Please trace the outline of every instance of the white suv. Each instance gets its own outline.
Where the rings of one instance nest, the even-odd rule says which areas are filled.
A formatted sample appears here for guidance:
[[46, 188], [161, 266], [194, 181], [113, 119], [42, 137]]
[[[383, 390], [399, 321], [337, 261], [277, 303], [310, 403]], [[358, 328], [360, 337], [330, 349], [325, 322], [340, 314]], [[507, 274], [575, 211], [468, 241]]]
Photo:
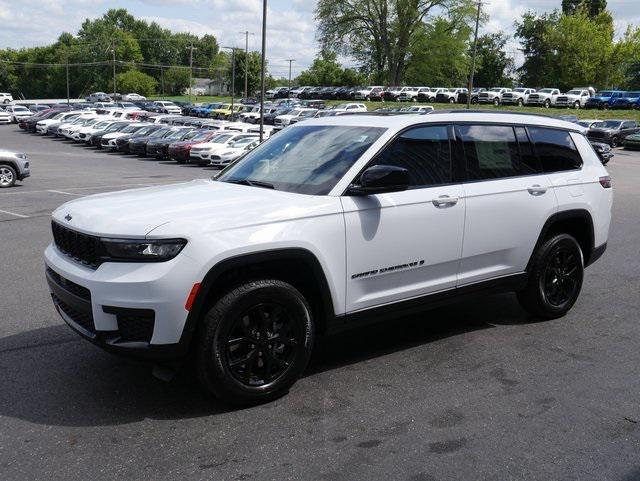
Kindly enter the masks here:
[[419, 115], [377, 116], [336, 116], [309, 120], [281, 131], [226, 169], [216, 178], [87, 197], [64, 204], [52, 214], [53, 243], [45, 250], [46, 276], [55, 307], [69, 326], [82, 336], [107, 350], [166, 361], [190, 356], [203, 386], [227, 402], [246, 404], [266, 401], [286, 391], [306, 369], [316, 336], [475, 293], [515, 291], [522, 306], [539, 319], [561, 318], [579, 298], [585, 267], [597, 260], [606, 249], [612, 206], [611, 180], [579, 125], [544, 116], [499, 113], [469, 113], [462, 111]]
[[0, 103], [4, 104], [8, 104], [12, 102], [13, 100], [12, 94], [8, 93], [0, 93]]

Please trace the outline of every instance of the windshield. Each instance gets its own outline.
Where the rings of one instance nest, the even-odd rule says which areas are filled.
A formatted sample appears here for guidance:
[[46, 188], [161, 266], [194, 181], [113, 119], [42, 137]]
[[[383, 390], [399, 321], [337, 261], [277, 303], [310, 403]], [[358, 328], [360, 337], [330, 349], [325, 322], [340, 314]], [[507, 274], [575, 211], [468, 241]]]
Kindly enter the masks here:
[[612, 96], [613, 92], [609, 91], [603, 91], [598, 93], [599, 96], [608, 97]]
[[579, 90], [569, 90], [571, 91], [567, 92], [567, 95], [581, 95], [581, 91]]
[[499, 92], [503, 89], [499, 88], [492, 88], [491, 91], [494, 92]]
[[552, 93], [553, 91], [553, 89], [543, 89], [538, 92], [540, 93]]
[[582, 126], [585, 127], [590, 127], [591, 123], [592, 122], [586, 121], [578, 121], [577, 124]]
[[524, 88], [517, 88], [513, 91], [516, 92], [517, 92], [521, 93], [526, 91], [526, 89]]
[[227, 182], [255, 181], [270, 184], [278, 190], [314, 195], [326, 195], [336, 184], [359, 158], [384, 132], [385, 128], [337, 126], [303, 126], [286, 129], [259, 146], [237, 163], [228, 167], [217, 180]]
[[106, 121], [103, 121], [96, 123], [94, 126], [95, 129], [99, 129], [104, 128], [110, 125], [110, 122]]
[[598, 122], [594, 124], [594, 127], [599, 128], [610, 128], [612, 129], [619, 128], [621, 124], [621, 121], [612, 120], [608, 120], [606, 121]]
[[229, 142], [229, 147], [234, 148], [240, 148], [255, 141], [258, 138], [254, 136], [255, 137], [250, 137], [242, 138]]
[[317, 111], [313, 110], [309, 111], [307, 111], [301, 112], [300, 116], [303, 117], [313, 117]]
[[178, 139], [182, 137], [189, 132], [189, 130], [183, 129], [181, 130], [177, 130], [166, 136], [167, 139]]
[[115, 123], [106, 128], [106, 132], [117, 132], [123, 130], [123, 129], [125, 126], [126, 125], [122, 124]]

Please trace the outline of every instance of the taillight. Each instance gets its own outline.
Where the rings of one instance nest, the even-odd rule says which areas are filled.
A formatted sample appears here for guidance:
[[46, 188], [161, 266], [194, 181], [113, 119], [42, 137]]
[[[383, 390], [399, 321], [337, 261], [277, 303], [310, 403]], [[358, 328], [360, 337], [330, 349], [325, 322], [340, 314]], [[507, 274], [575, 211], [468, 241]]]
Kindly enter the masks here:
[[603, 188], [607, 189], [612, 187], [611, 180], [610, 176], [604, 176], [599, 178], [599, 182]]

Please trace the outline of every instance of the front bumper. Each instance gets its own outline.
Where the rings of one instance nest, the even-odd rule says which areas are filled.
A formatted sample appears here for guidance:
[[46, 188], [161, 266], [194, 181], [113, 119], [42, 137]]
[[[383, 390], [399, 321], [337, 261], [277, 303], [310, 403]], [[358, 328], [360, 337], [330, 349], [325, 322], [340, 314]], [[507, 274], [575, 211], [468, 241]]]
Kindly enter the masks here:
[[198, 273], [198, 266], [184, 254], [164, 263], [105, 263], [95, 270], [83, 266], [58, 251], [55, 246], [51, 245], [45, 250], [46, 278], [55, 308], [64, 321], [81, 336], [108, 350], [142, 357], [155, 358], [177, 357], [186, 353], [188, 348], [183, 332], [188, 314], [184, 305]]

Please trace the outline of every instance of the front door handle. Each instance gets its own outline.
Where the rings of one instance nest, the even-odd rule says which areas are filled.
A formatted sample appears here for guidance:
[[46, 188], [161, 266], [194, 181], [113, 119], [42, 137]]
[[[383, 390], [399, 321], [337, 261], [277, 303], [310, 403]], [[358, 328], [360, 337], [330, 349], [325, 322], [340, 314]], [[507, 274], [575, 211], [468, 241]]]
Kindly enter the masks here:
[[452, 206], [456, 205], [459, 199], [458, 197], [451, 197], [447, 195], [442, 195], [437, 198], [432, 200], [432, 204], [433, 203], [435, 207], [440, 208], [452, 207]]
[[542, 186], [538, 184], [534, 184], [536, 185], [533, 185], [527, 189], [530, 194], [534, 196], [539, 196], [544, 194], [547, 192], [547, 188]]

